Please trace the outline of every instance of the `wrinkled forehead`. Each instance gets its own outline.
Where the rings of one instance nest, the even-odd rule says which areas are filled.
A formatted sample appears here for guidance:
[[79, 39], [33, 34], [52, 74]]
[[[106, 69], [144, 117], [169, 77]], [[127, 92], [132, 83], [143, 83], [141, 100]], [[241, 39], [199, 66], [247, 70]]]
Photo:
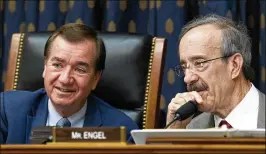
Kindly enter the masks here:
[[221, 55], [221, 48], [222, 36], [221, 38], [222, 33], [220, 29], [217, 28], [212, 25], [204, 25], [192, 29], [185, 34], [180, 41], [179, 48], [179, 52], [180, 60], [186, 60], [190, 59], [194, 57], [210, 57], [208, 58], [219, 56]]

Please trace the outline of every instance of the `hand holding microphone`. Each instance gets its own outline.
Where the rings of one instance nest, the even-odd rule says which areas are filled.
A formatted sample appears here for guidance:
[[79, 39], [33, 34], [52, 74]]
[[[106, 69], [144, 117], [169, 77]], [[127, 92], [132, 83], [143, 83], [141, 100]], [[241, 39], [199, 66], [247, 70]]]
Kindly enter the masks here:
[[202, 98], [201, 97], [197, 92], [193, 91], [193, 92], [180, 93], [175, 96], [176, 97], [172, 99], [168, 107], [167, 118], [167, 126], [164, 128], [186, 128], [187, 124], [189, 124], [192, 119], [193, 115], [197, 112], [197, 102], [202, 102]]

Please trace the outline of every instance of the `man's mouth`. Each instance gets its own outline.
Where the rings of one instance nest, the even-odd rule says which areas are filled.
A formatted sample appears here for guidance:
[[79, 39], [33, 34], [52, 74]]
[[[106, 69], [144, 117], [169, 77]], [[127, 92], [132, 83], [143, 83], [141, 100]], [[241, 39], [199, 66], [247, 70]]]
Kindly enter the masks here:
[[195, 91], [200, 92], [208, 91], [208, 88], [203, 88], [205, 89], [198, 89]]
[[194, 87], [196, 88], [189, 88], [188, 92], [189, 91], [203, 92], [208, 91], [208, 88], [198, 88]]
[[190, 91], [194, 91], [199, 92], [208, 91], [208, 87], [207, 84], [206, 84], [202, 82], [199, 82], [195, 83], [187, 85], [187, 90]]
[[200, 95], [208, 91], [206, 90], [200, 90], [202, 91], [197, 91]]
[[208, 88], [203, 89], [198, 90], [196, 91], [200, 94], [199, 95], [203, 96], [207, 91], [208, 93]]
[[56, 89], [62, 92], [69, 93], [76, 91], [75, 90], [67, 88], [64, 88], [56, 87]]

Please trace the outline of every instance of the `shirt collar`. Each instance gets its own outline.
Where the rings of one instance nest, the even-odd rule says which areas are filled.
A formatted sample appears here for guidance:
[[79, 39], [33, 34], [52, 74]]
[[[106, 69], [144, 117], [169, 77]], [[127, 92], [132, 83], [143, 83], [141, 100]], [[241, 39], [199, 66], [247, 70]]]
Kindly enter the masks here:
[[[52, 126], [56, 126], [56, 124], [62, 117], [56, 110], [53, 105], [50, 99], [48, 101], [48, 112], [47, 125]], [[84, 120], [85, 115], [86, 113], [87, 105], [87, 101], [86, 101], [82, 108], [76, 113], [69, 117], [67, 117], [69, 121], [70, 121], [72, 126], [74, 126], [82, 120]]]
[[[242, 126], [244, 121], [241, 121], [241, 119], [247, 119], [250, 117], [245, 117], [250, 115], [250, 113], [258, 110], [259, 101], [258, 98], [258, 92], [253, 83], [250, 89], [243, 99], [241, 101], [228, 115], [224, 120], [225, 120], [234, 128], [243, 128]], [[218, 127], [219, 124], [223, 119], [216, 115], [214, 115], [215, 127]], [[254, 120], [256, 120], [255, 118]]]

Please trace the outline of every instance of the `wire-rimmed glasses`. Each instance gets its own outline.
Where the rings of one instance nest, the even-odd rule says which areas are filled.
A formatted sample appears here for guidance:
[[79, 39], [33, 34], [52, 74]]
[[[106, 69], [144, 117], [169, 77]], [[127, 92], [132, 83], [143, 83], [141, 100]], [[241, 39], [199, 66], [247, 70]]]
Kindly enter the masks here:
[[186, 70], [189, 69], [193, 72], [195, 71], [200, 72], [204, 71], [204, 70], [206, 67], [207, 62], [213, 61], [218, 59], [227, 58], [231, 56], [231, 55], [229, 56], [224, 56], [215, 58], [202, 61], [203, 60], [197, 60], [193, 62], [189, 65], [184, 64], [180, 65], [176, 65], [178, 66], [174, 67], [174, 70], [177, 76], [182, 77], [186, 76], [185, 75]]

